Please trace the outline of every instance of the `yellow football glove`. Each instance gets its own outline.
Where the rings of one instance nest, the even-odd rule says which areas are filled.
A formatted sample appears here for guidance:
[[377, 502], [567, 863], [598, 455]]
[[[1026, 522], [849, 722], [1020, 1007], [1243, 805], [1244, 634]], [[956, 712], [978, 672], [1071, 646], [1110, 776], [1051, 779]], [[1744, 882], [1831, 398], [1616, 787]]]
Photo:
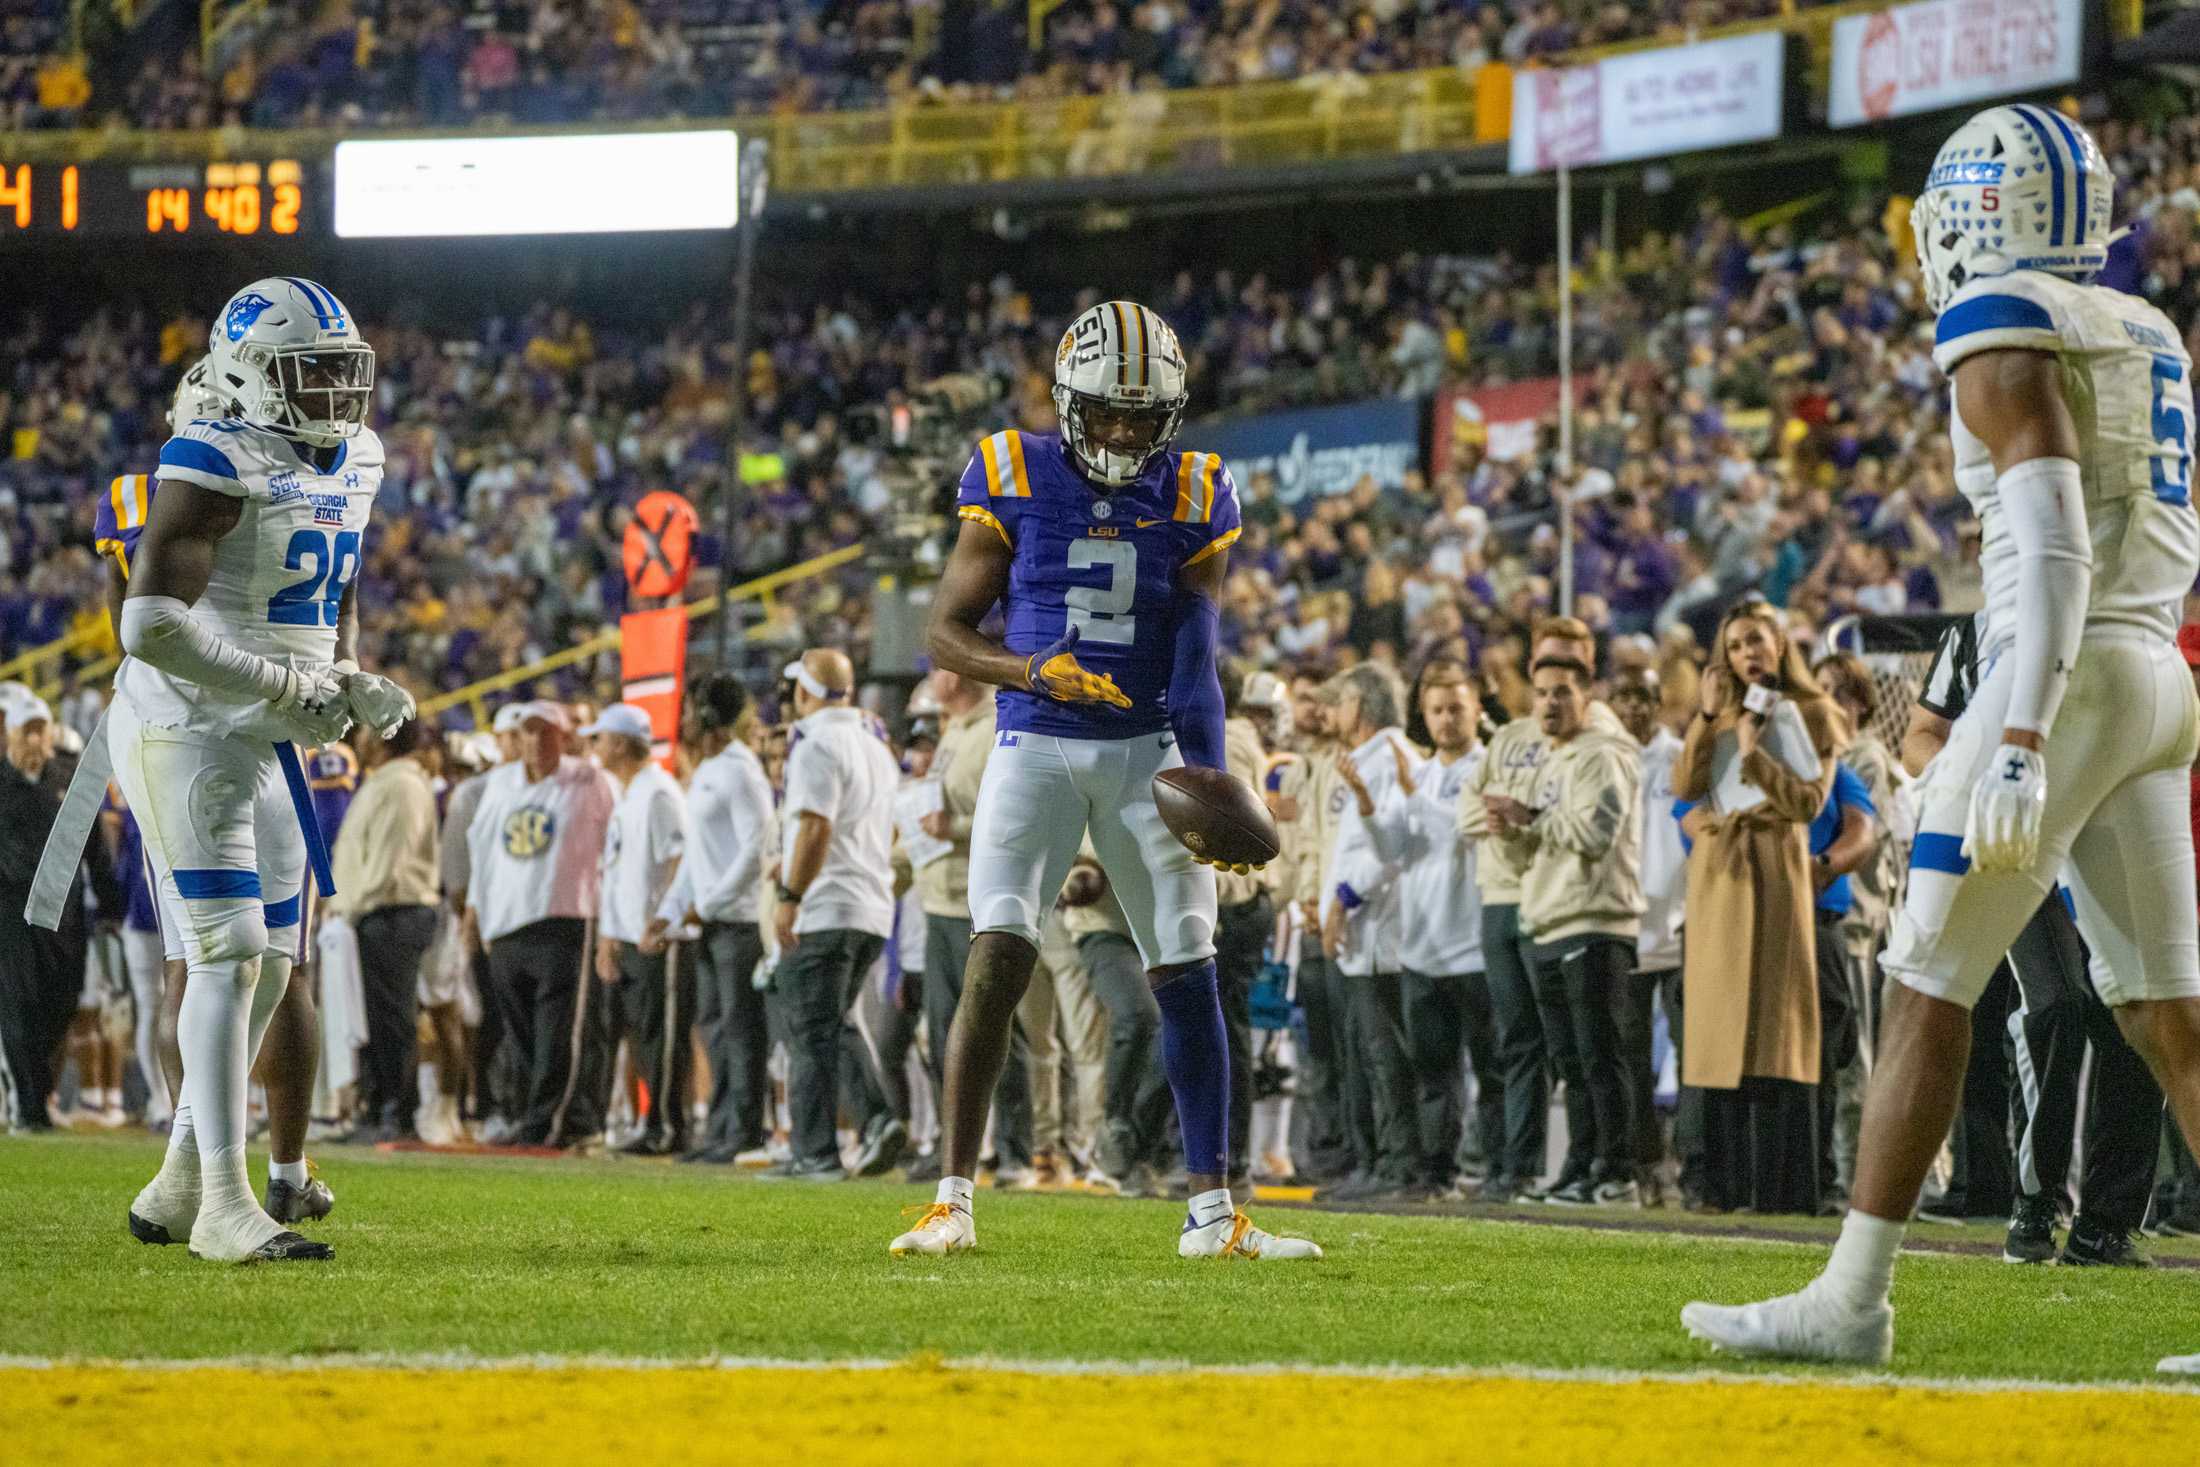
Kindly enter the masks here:
[[1127, 711], [1134, 705], [1109, 675], [1091, 673], [1080, 665], [1073, 654], [1080, 637], [1080, 630], [1072, 625], [1052, 646], [1027, 658], [1026, 677], [1028, 689], [1056, 701], [1068, 703], [1104, 703]]
[[1232, 863], [1200, 856], [1195, 854], [1192, 859], [1198, 864], [1211, 867], [1220, 872], [1226, 872], [1244, 875], [1251, 875], [1263, 869], [1266, 863]]

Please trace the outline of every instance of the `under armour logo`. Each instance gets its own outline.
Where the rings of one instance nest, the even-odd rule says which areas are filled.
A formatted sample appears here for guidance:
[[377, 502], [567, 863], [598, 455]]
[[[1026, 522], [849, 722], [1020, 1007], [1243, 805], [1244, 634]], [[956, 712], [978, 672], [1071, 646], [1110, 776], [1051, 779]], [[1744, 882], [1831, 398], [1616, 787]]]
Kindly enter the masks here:
[[2006, 781], [2013, 782], [2019, 781], [2024, 777], [2026, 763], [2012, 754], [2006, 763], [2004, 777]]

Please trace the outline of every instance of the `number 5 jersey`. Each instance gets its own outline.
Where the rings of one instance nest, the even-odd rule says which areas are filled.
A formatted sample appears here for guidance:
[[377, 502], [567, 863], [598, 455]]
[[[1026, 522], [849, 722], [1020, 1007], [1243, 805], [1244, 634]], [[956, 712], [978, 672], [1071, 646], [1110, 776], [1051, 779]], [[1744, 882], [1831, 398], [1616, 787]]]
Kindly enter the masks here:
[[[163, 445], [154, 476], [128, 475], [115, 479], [95, 518], [95, 544], [129, 575], [153, 496], [161, 482], [177, 480], [243, 501], [239, 521], [215, 546], [208, 585], [189, 613], [227, 642], [274, 661], [298, 665], [333, 662], [341, 597], [361, 569], [363, 537], [383, 472], [383, 448], [377, 435], [365, 429], [336, 447], [326, 472], [313, 463], [305, 446], [275, 432], [226, 418], [189, 422]], [[126, 659], [117, 677], [117, 694], [144, 724], [212, 735], [239, 734], [280, 741], [298, 736], [267, 702], [237, 700], [176, 678], [136, 659]]]
[[[2175, 326], [2150, 303], [2107, 287], [2077, 284], [2037, 271], [2020, 270], [1967, 282], [1950, 300], [1936, 324], [1934, 360], [1952, 379], [1960, 362], [1981, 350], [2024, 349], [2055, 355], [2080, 443], [2079, 465], [2094, 560], [2086, 626], [2132, 625], [2170, 640], [2182, 619], [2182, 600], [2200, 571], [2200, 524], [2191, 501], [2194, 412], [2190, 361]], [[2016, 631], [2017, 555], [1998, 503], [1997, 473], [1989, 451], [1950, 406], [1957, 486], [1980, 514], [1986, 610], [1982, 655], [1988, 662], [2012, 641]]]

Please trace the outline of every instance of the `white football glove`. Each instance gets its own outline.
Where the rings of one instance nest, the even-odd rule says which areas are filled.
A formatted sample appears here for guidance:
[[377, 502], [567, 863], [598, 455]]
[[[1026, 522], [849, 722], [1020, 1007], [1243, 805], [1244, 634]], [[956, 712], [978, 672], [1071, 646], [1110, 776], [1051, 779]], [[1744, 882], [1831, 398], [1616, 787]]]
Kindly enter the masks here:
[[355, 663], [342, 662], [335, 664], [350, 711], [359, 724], [374, 729], [385, 738], [393, 734], [400, 725], [415, 716], [416, 704], [411, 695], [393, 681], [375, 674], [360, 671]]
[[294, 726], [301, 742], [313, 747], [341, 739], [354, 722], [345, 694], [341, 675], [329, 664], [290, 665], [282, 669], [287, 674], [283, 691], [270, 701]]
[[2015, 745], [2004, 744], [1996, 748], [1989, 768], [1973, 787], [1961, 850], [1980, 871], [2011, 874], [2029, 869], [2037, 858], [2044, 812], [2046, 780], [2043, 755]]

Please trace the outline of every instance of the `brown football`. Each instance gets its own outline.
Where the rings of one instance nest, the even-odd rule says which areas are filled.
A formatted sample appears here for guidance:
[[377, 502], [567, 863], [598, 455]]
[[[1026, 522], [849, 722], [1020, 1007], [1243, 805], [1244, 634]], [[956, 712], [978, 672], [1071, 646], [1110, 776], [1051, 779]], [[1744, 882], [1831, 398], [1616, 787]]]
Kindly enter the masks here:
[[1280, 839], [1273, 821], [1261, 798], [1246, 784], [1223, 770], [1185, 766], [1162, 771], [1153, 778], [1153, 793], [1158, 811], [1167, 828], [1195, 855], [1223, 863], [1262, 865], [1274, 859], [1280, 850]]

